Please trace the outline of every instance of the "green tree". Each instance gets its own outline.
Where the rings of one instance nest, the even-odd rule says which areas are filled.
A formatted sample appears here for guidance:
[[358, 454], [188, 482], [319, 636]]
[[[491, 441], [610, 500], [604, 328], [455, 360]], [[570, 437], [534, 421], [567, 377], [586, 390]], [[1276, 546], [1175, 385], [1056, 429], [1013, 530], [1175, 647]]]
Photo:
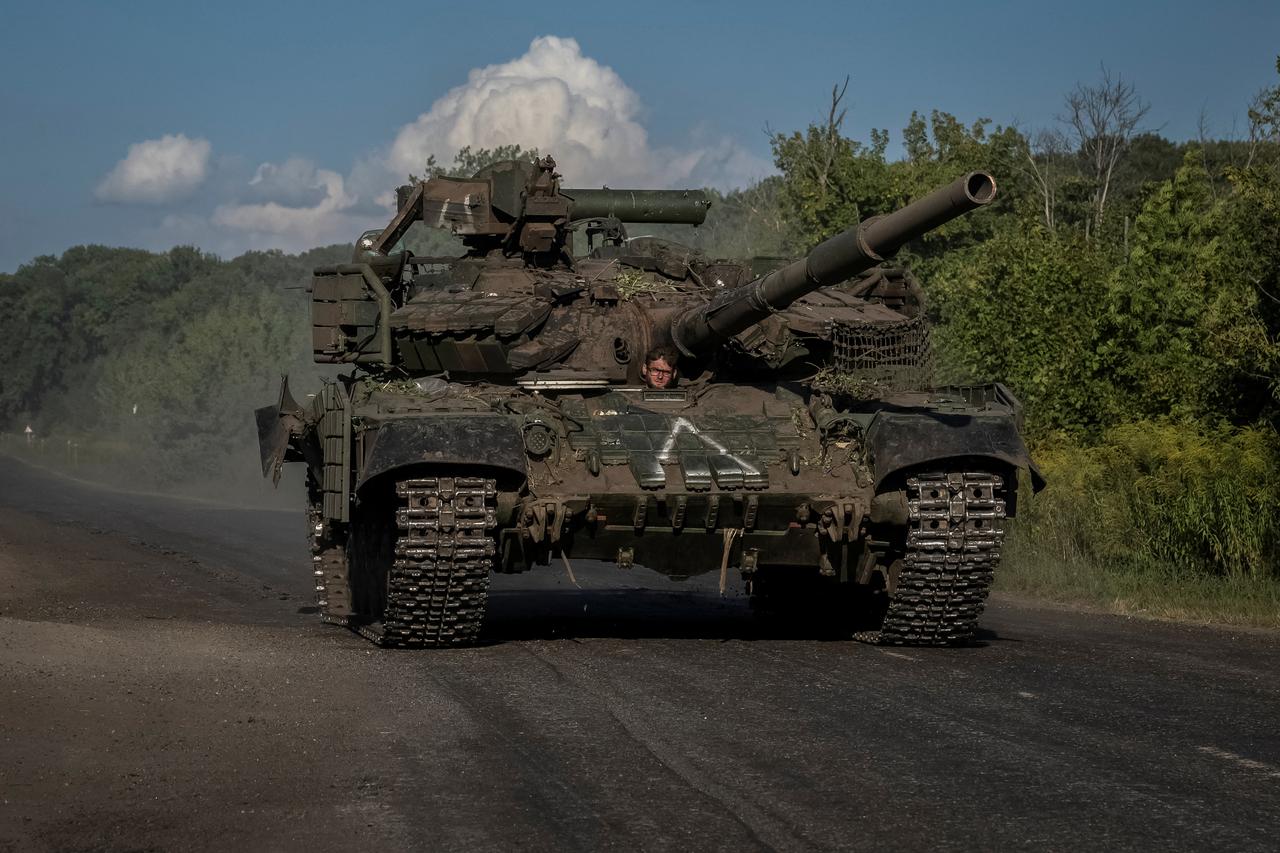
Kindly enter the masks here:
[[1128, 417], [1218, 418], [1245, 424], [1258, 416], [1274, 392], [1276, 352], [1273, 327], [1269, 330], [1261, 304], [1261, 279], [1275, 276], [1275, 257], [1268, 257], [1255, 232], [1245, 232], [1242, 217], [1254, 222], [1276, 203], [1275, 189], [1257, 175], [1239, 176], [1235, 185], [1252, 191], [1225, 199], [1215, 198], [1201, 153], [1192, 147], [1174, 177], [1158, 186], [1136, 219], [1128, 262], [1116, 268], [1109, 284], [1104, 356], [1123, 398]]
[[841, 130], [847, 112], [841, 105], [848, 83], [847, 79], [843, 87], [833, 87], [828, 116], [823, 124], [812, 124], [803, 132], [775, 133], [770, 137], [774, 160], [784, 179], [779, 199], [791, 230], [791, 241], [795, 251], [805, 251], [818, 242], [872, 215], [885, 212], [893, 193], [885, 153], [888, 143], [888, 132], [873, 129], [869, 146], [849, 138]]
[[955, 252], [938, 263], [928, 285], [941, 322], [936, 330], [942, 371], [946, 379], [965, 381], [998, 379], [1007, 383], [1032, 413], [1031, 429], [1040, 434], [1058, 430], [1084, 434], [1113, 419], [1114, 395], [1099, 350], [1099, 328], [1105, 312], [1106, 281], [1109, 259], [1079, 238], [1059, 239], [1038, 224], [1007, 227], [982, 243]]
[[916, 241], [904, 254], [904, 260], [920, 265], [918, 270], [928, 277], [930, 263], [955, 248], [987, 238], [1000, 229], [1003, 220], [1018, 213], [1018, 205], [1030, 195], [1030, 179], [1016, 166], [1027, 143], [1014, 128], [995, 127], [985, 118], [966, 126], [949, 113], [934, 110], [928, 121], [914, 111], [902, 135], [907, 158], [891, 162], [885, 157], [890, 138], [887, 131], [872, 129], [870, 145], [844, 137], [841, 126], [847, 114], [839, 106], [845, 91], [833, 88], [831, 108], [824, 124], [811, 124], [805, 132], [772, 135], [775, 163], [784, 176], [779, 200], [790, 223], [793, 249], [799, 252], [870, 217], [887, 214], [972, 170], [990, 170], [1000, 174], [1001, 189], [996, 202], [980, 216], [958, 219]]

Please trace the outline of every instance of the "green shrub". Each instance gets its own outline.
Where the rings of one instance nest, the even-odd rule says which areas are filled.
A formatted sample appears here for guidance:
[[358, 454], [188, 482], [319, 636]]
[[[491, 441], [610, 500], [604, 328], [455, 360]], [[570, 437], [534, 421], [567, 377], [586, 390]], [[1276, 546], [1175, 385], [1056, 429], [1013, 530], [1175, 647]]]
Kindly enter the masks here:
[[1036, 455], [1052, 487], [1024, 504], [1017, 536], [1045, 557], [1075, 565], [1083, 563], [1109, 569], [1159, 566], [1211, 576], [1280, 580], [1280, 437], [1269, 427], [1228, 428], [1176, 423], [1145, 422], [1114, 427], [1095, 446], [1085, 446], [1062, 438], [1042, 444]]

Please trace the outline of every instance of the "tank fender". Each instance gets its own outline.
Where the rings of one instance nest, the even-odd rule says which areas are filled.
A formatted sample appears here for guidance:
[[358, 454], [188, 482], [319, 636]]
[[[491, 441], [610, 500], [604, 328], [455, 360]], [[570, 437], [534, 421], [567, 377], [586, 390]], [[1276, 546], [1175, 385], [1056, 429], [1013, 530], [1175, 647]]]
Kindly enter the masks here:
[[1012, 414], [972, 414], [918, 411], [914, 412], [882, 412], [875, 417], [866, 433], [868, 459], [878, 490], [887, 477], [900, 470], [950, 458], [967, 457], [984, 457], [1028, 470], [1034, 491], [1039, 492], [1045, 485], [1044, 477], [1031, 458]]
[[372, 479], [395, 469], [425, 464], [438, 465], [476, 465], [509, 470], [523, 477], [527, 476], [526, 459], [523, 439], [516, 424], [511, 419], [498, 415], [469, 415], [463, 416], [409, 417], [380, 422], [372, 436], [372, 446], [368, 445], [370, 438], [367, 432], [365, 462], [359, 474], [357, 491]]

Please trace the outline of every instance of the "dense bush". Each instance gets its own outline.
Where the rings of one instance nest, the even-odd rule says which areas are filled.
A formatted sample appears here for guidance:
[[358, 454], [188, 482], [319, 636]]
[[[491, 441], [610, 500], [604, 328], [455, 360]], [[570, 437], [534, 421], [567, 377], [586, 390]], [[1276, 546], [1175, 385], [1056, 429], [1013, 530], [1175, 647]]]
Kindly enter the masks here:
[[1060, 436], [1038, 448], [1038, 460], [1052, 487], [1024, 504], [1020, 523], [1025, 535], [1042, 544], [1044, 552], [1067, 562], [1122, 567], [1157, 562], [1216, 575], [1280, 580], [1280, 440], [1270, 427], [1218, 428], [1168, 422], [1139, 422], [1113, 427], [1095, 443], [1081, 444]]

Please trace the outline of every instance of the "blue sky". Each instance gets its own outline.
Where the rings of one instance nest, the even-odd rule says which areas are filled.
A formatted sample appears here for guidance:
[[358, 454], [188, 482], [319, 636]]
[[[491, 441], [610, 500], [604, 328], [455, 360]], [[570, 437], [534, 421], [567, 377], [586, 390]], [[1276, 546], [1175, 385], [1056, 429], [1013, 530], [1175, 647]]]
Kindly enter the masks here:
[[1276, 82], [1275, 57], [1280, 51], [1280, 3], [1105, 3], [1088, 0], [1036, 8], [1032, 3], [784, 3], [743, 0], [731, 3], [424, 3], [6, 3], [0, 56], [0, 271], [11, 271], [34, 256], [89, 242], [160, 249], [187, 242], [228, 257], [250, 247], [296, 250], [383, 224], [387, 195], [412, 161], [435, 149], [446, 161], [458, 139], [491, 145], [512, 133], [541, 134], [571, 183], [738, 184], [770, 168], [765, 127], [793, 131], [822, 116], [831, 85], [849, 75], [847, 134], [864, 139], [872, 126], [899, 132], [912, 110], [944, 109], [967, 121], [980, 117], [1036, 128], [1050, 125], [1074, 84], [1097, 79], [1101, 62], [1133, 83], [1151, 105], [1150, 124], [1174, 139], [1193, 137], [1203, 109], [1215, 134], [1242, 132], [1246, 104], [1256, 90]]

